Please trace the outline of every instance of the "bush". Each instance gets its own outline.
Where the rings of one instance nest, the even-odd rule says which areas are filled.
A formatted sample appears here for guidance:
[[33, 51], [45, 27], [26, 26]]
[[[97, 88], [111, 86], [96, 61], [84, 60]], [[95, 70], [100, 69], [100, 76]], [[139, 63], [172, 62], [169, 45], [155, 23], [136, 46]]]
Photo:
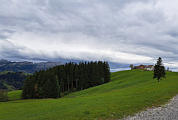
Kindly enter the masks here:
[[7, 92], [6, 90], [0, 90], [0, 102], [3, 102], [8, 101], [8, 97]]

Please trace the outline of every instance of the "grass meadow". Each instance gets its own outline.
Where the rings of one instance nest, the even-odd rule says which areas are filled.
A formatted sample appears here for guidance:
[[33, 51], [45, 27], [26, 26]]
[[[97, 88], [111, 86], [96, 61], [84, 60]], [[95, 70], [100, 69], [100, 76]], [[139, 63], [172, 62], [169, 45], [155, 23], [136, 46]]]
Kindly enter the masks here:
[[62, 98], [56, 99], [38, 99], [20, 100], [21, 95], [22, 91], [18, 90], [19, 91], [13, 91], [8, 93], [9, 98], [10, 102], [0, 102], [0, 120], [103, 120], [107, 119], [108, 120], [112, 120], [122, 118], [126, 116], [135, 114], [137, 112], [144, 110], [153, 106], [159, 106], [166, 103], [174, 96], [178, 93], [178, 73], [174, 72], [168, 72], [166, 78], [161, 80], [160, 84], [153, 77], [153, 71], [129, 70], [127, 71], [123, 71], [112, 73], [111, 78], [111, 82], [106, 84], [91, 88], [81, 91], [72, 93]]

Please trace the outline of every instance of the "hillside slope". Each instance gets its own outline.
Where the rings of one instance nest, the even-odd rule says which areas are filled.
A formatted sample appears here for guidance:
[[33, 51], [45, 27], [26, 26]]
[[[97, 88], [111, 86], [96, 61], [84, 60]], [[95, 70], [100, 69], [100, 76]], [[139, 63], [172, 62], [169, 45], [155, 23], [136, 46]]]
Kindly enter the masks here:
[[91, 88], [78, 92], [73, 93], [63, 98], [57, 99], [30, 100], [22, 100], [12, 101], [4, 103], [0, 102], [0, 119], [5, 120], [66, 120], [80, 120], [97, 119], [95, 118], [102, 119], [114, 119], [123, 118], [124, 116], [131, 115], [152, 106], [157, 106], [166, 102], [175, 95], [178, 94], [178, 73], [167, 73], [167, 78], [162, 80], [159, 84], [156, 80], [152, 80], [152, 72], [148, 71], [143, 71], [136, 70], [132, 71], [125, 71], [117, 72], [112, 74], [112, 82], [99, 86]]
[[13, 90], [22, 89], [23, 83], [23, 82], [29, 74], [20, 72], [4, 71], [5, 72], [0, 72], [0, 89]]

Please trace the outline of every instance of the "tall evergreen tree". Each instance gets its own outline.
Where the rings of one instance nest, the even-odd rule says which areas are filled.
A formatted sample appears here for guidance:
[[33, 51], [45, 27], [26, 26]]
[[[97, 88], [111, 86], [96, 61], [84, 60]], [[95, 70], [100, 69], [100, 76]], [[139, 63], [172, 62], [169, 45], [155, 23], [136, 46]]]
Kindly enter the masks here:
[[166, 76], [165, 68], [163, 64], [162, 63], [162, 59], [163, 58], [159, 57], [156, 64], [155, 63], [154, 70], [154, 74], [153, 78], [157, 78], [158, 82], [160, 82], [160, 79]]
[[60, 96], [60, 89], [58, 79], [58, 77], [54, 75], [53, 74], [50, 78], [52, 79], [47, 79], [46, 83], [45, 81], [44, 89], [45, 93], [44, 91], [45, 94], [44, 95], [45, 98], [59, 98]]
[[30, 76], [25, 80], [22, 93], [22, 98], [26, 99], [30, 98], [34, 98], [35, 94], [34, 85], [35, 87], [35, 80], [34, 76]]
[[78, 90], [79, 80], [79, 70], [78, 65], [75, 64], [74, 69], [74, 85], [76, 90]]
[[110, 70], [108, 62], [104, 62], [104, 82], [106, 83], [110, 81]]

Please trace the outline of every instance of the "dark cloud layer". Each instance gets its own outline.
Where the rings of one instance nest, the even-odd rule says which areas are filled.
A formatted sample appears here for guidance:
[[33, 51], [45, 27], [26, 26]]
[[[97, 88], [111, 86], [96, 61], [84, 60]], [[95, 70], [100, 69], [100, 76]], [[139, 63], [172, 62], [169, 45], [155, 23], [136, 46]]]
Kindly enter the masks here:
[[60, 58], [88, 60], [107, 60], [113, 62], [124, 63], [128, 64], [133, 63], [135, 64], [140, 63], [154, 63], [156, 58], [160, 56], [164, 58], [165, 65], [174, 68], [178, 68], [178, 15], [177, 0], [168, 1], [170, 0], [111, 0], [113, 1], [105, 0], [37, 0], [0, 0], [0, 58], [15, 59], [31, 59], [35, 58], [44, 59], [53, 59]]

